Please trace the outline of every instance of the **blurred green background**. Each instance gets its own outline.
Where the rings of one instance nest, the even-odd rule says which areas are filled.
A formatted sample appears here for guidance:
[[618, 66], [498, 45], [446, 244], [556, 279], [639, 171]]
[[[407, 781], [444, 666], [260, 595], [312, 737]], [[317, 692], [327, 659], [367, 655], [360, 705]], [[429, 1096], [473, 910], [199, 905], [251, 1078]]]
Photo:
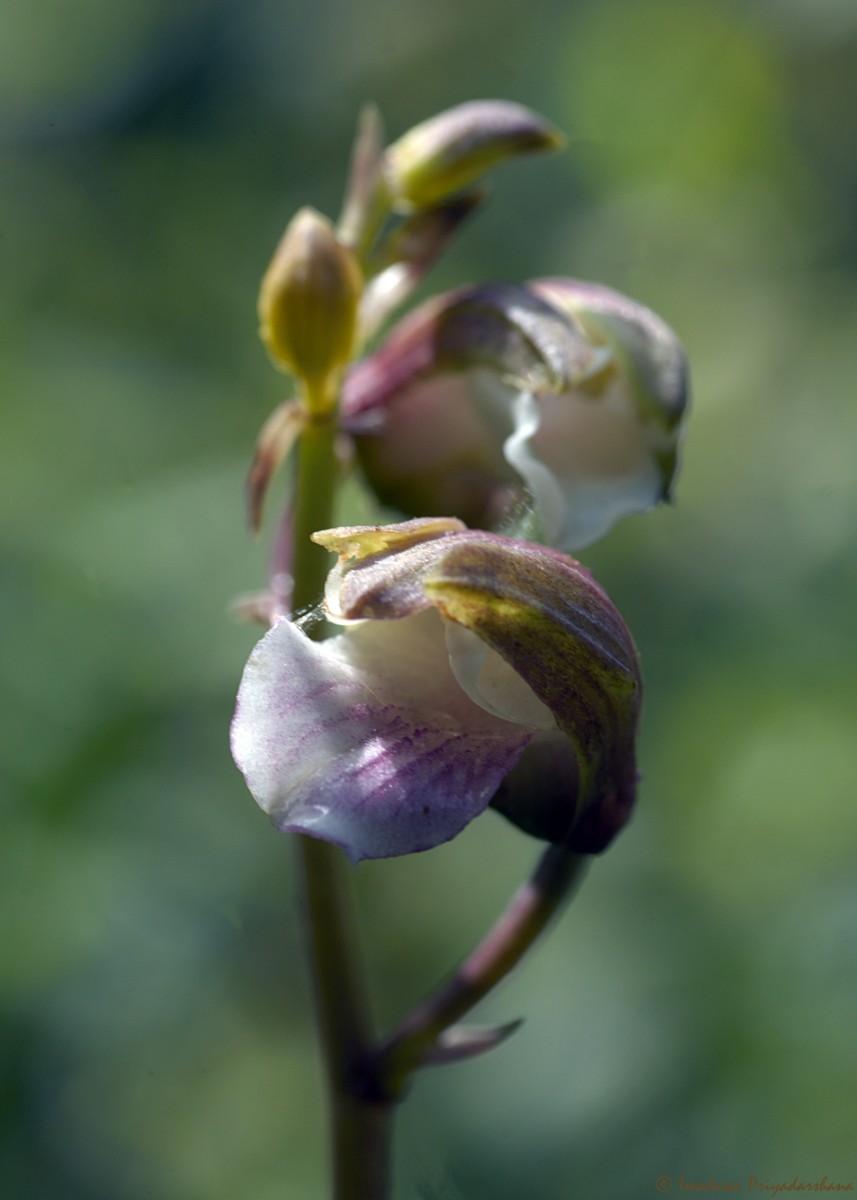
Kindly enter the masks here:
[[[235, 688], [255, 631], [230, 621], [228, 600], [264, 582], [267, 547], [246, 537], [241, 488], [257, 428], [288, 385], [270, 369], [255, 332], [256, 285], [288, 217], [304, 202], [336, 215], [357, 108], [367, 98], [380, 103], [391, 135], [462, 99], [499, 96], [532, 105], [569, 133], [567, 152], [499, 170], [491, 202], [431, 277], [432, 286], [551, 273], [603, 280], [657, 309], [683, 336], [694, 368], [695, 407], [677, 506], [626, 523], [584, 556], [620, 606], [640, 645], [647, 684], [639, 812], [549, 938], [479, 1016], [528, 1019], [513, 1041], [484, 1060], [420, 1076], [401, 1115], [398, 1196], [432, 1200], [615, 1200], [656, 1195], [655, 1180], [831, 1179], [857, 1186], [857, 887], [855, 558], [857, 518], [857, 9], [851, 0], [434, 0], [120, 0], [9, 0], [0, 10], [0, 445], [3, 705], [0, 951], [0, 1193], [11, 1200], [304, 1200], [325, 1195], [321, 1103], [305, 975], [293, 921], [291, 849], [254, 806], [228, 756], [227, 730]], [[453, 844], [415, 858], [361, 866], [354, 875], [379, 1020], [389, 1023], [471, 944], [535, 857], [536, 845], [489, 813]]]

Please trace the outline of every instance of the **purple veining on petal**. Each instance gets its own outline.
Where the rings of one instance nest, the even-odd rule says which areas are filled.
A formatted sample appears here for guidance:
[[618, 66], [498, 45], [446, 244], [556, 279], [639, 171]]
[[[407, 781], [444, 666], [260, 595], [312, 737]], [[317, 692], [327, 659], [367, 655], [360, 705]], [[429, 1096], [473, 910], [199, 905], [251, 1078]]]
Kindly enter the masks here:
[[531, 731], [483, 712], [464, 695], [448, 668], [440, 618], [432, 611], [397, 621], [362, 624], [325, 643], [312, 643], [292, 623], [279, 621], [253, 651], [243, 677], [232, 733], [233, 754], [254, 796], [278, 828], [310, 834], [340, 844], [353, 861], [424, 850], [451, 838], [488, 805], [502, 778], [511, 770], [530, 739]]

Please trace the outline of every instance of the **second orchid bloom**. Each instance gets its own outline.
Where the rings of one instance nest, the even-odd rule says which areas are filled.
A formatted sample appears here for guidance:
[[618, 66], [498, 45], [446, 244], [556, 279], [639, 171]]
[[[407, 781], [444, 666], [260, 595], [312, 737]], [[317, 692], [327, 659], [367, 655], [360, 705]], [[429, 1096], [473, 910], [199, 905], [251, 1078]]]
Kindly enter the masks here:
[[534, 507], [540, 541], [571, 552], [600, 539], [620, 518], [645, 511], [671, 495], [688, 394], [685, 356], [676, 335], [651, 310], [605, 287], [563, 279], [541, 279], [522, 286], [497, 284], [461, 289], [429, 301], [402, 321], [377, 351], [350, 370], [343, 394], [344, 421], [355, 437], [366, 476], [382, 501], [415, 517], [450, 510], [472, 524], [488, 528], [505, 527], [523, 503]]

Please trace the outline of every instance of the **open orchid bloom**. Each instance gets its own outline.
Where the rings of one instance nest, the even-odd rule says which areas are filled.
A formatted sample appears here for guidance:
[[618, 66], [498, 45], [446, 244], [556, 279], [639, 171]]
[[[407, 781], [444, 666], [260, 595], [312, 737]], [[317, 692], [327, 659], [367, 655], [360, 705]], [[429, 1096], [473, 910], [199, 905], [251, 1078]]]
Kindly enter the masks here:
[[279, 618], [253, 651], [245, 670], [232, 729], [232, 752], [255, 798], [279, 829], [305, 833], [341, 845], [352, 861], [424, 850], [450, 839], [491, 803], [529, 833], [593, 854], [604, 848], [628, 818], [635, 792], [634, 740], [641, 693], [637, 657], [630, 635], [609, 599], [579, 564], [554, 550], [497, 535], [468, 530], [458, 519], [436, 518], [383, 527], [343, 528], [316, 534], [314, 539], [340, 555], [327, 583], [325, 609], [343, 632], [323, 642], [311, 641], [295, 623]]
[[534, 505], [541, 539], [566, 552], [584, 547], [605, 534], [620, 519], [670, 498], [688, 395], [686, 359], [677, 337], [652, 311], [605, 287], [563, 279], [543, 279], [521, 286], [499, 284], [458, 290], [427, 302], [399, 323], [381, 347], [350, 370], [343, 393], [343, 421], [355, 438], [367, 478], [381, 500], [410, 515], [427, 516], [436, 511], [457, 511], [469, 524], [502, 529], [524, 499]]

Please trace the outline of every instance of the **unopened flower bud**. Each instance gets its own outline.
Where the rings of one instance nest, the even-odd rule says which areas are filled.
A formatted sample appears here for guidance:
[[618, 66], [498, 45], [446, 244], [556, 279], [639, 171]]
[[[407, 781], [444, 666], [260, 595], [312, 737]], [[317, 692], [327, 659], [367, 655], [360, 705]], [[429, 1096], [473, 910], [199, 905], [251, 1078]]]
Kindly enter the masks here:
[[325, 386], [330, 377], [347, 365], [354, 345], [358, 304], [362, 290], [361, 272], [353, 255], [338, 239], [331, 222], [311, 208], [303, 208], [291, 221], [263, 278], [259, 298], [260, 334], [274, 359], [297, 376], [304, 384], [309, 408], [323, 407], [328, 403]]
[[563, 136], [537, 114], [520, 105], [498, 101], [475, 101], [454, 107], [414, 127], [388, 148], [384, 161], [384, 171], [394, 202], [406, 209], [432, 206], [466, 187], [498, 163], [520, 154], [560, 148]]

